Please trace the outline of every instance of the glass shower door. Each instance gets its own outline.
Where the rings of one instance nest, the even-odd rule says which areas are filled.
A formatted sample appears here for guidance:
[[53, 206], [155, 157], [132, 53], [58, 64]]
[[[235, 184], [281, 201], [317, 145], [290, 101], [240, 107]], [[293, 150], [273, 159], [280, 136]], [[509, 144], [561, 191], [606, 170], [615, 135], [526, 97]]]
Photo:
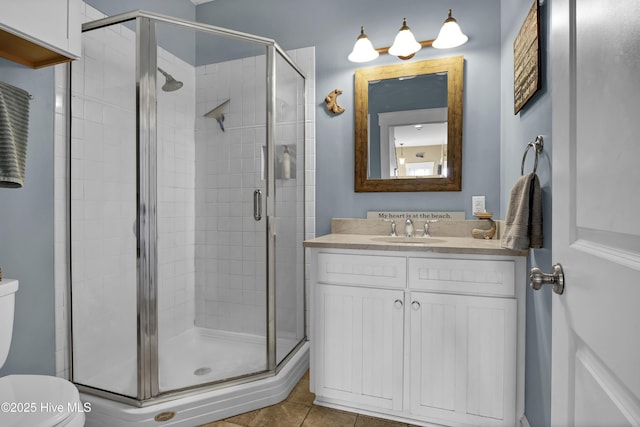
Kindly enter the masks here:
[[280, 54], [276, 54], [275, 155], [275, 211], [276, 221], [275, 252], [275, 309], [276, 341], [276, 364], [280, 364], [305, 336], [304, 305], [304, 251], [302, 245], [304, 238], [304, 200], [305, 182], [304, 178], [305, 110], [305, 81], [303, 76], [287, 61]]
[[125, 402], [149, 400], [203, 384], [244, 382], [276, 373], [275, 369], [304, 338], [304, 170], [305, 78], [272, 41], [228, 30], [134, 12], [85, 24], [82, 58], [72, 64], [71, 185], [71, 257], [73, 382], [106, 392]]
[[137, 397], [137, 247], [136, 224], [137, 205], [136, 168], [136, 113], [135, 32], [119, 23], [111, 28], [96, 29], [82, 34], [83, 56], [72, 64], [71, 92], [72, 96], [71, 109], [72, 118], [70, 155], [71, 207], [70, 221], [71, 243], [71, 280], [73, 289], [71, 299], [73, 351], [72, 377], [76, 383], [131, 397]]
[[[159, 393], [253, 374], [267, 370], [266, 301], [266, 142], [266, 67], [265, 46], [157, 22], [158, 45], [157, 50], [157, 99], [157, 125], [158, 305], [158, 351]], [[198, 46], [196, 58], [189, 58], [185, 51], [171, 51], [169, 41], [190, 40]], [[184, 84], [174, 91], [176, 84], [166, 87], [167, 75]], [[242, 58], [224, 59], [224, 52], [243, 52]]]

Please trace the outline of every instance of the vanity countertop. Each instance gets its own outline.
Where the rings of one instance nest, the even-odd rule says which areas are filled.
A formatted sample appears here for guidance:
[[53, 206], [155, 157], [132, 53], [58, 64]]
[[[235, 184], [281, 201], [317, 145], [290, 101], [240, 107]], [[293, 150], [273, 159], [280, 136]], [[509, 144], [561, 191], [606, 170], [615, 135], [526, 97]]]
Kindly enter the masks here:
[[311, 248], [363, 249], [367, 250], [408, 251], [418, 251], [442, 253], [475, 254], [519, 256], [526, 256], [528, 251], [515, 250], [502, 248], [498, 239], [487, 240], [468, 237], [437, 236], [429, 238], [423, 238], [419, 237], [408, 239], [401, 237], [395, 237], [375, 235], [351, 234], [329, 234], [305, 241], [303, 246]]

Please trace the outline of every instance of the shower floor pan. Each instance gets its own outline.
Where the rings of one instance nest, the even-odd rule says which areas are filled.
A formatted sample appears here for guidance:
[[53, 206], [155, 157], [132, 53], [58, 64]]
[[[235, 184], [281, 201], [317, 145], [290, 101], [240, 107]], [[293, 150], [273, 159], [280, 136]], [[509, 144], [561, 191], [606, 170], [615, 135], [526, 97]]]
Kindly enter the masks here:
[[[266, 367], [266, 337], [234, 333], [198, 328], [193, 328], [161, 344], [159, 352], [160, 391], [164, 392], [199, 384], [222, 380], [256, 372], [264, 371]], [[276, 348], [283, 348], [283, 354], [278, 354], [278, 359], [287, 354], [298, 342], [283, 340], [278, 340]]]
[[[158, 425], [154, 418], [158, 413], [168, 411], [176, 412], [174, 419], [162, 423], [163, 426], [190, 426], [224, 418], [273, 404], [283, 400], [308, 368], [308, 343], [302, 347], [276, 376], [224, 388], [141, 408], [86, 394], [81, 395], [82, 401], [91, 403], [91, 412], [86, 413], [87, 427], [137, 426]], [[164, 392], [200, 384], [208, 383], [264, 370], [266, 362], [266, 343], [263, 337], [197, 328], [192, 328], [160, 345], [159, 355], [160, 375], [160, 390]], [[131, 372], [133, 368], [121, 365], [88, 379], [85, 384], [109, 390], [126, 390], [135, 395], [135, 378], [119, 378], [118, 372]], [[293, 340], [277, 340], [278, 360], [285, 356], [297, 343]], [[135, 359], [126, 363], [135, 365]]]
[[[266, 338], [259, 336], [193, 327], [159, 345], [159, 385], [161, 393], [192, 386], [231, 378], [266, 370]], [[122, 373], [135, 372], [136, 358], [132, 359], [103, 371], [80, 383], [85, 385], [132, 396], [136, 395], [136, 378]], [[278, 339], [276, 347], [277, 351], [277, 360], [281, 360], [298, 342], [294, 340]]]

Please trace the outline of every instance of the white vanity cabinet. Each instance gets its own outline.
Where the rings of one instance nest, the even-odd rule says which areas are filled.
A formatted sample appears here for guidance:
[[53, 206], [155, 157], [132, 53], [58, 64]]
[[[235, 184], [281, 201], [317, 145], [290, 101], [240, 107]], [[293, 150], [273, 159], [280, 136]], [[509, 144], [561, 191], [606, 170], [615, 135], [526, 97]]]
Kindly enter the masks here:
[[411, 304], [409, 350], [410, 413], [444, 423], [456, 422], [452, 425], [514, 426], [515, 417], [516, 373], [516, 302], [512, 299], [425, 293], [417, 292], [411, 294]]
[[311, 248], [312, 297], [311, 312], [311, 380], [318, 404], [424, 425], [465, 426], [515, 426], [523, 415], [525, 258], [515, 256]]
[[515, 260], [501, 259], [478, 259], [458, 255], [458, 258], [408, 257], [409, 278], [407, 287], [411, 290], [410, 338], [410, 409], [412, 413], [435, 418], [441, 418], [471, 425], [514, 425], [516, 396], [517, 310]]
[[406, 261], [404, 257], [359, 255], [355, 254], [346, 255], [321, 252], [316, 255], [317, 263], [325, 267], [318, 271], [314, 305], [316, 345], [313, 356], [317, 362], [317, 389], [327, 398], [350, 402], [367, 407], [376, 407], [391, 410], [402, 410], [402, 374], [403, 370], [404, 292], [406, 280]]
[[372, 289], [349, 286], [319, 285], [317, 289], [317, 301], [318, 316], [324, 320], [316, 326], [319, 346], [317, 355], [322, 364], [319, 368], [319, 386], [324, 397], [347, 401], [366, 406], [400, 410], [402, 406], [403, 329], [404, 311], [401, 306], [404, 296], [403, 290], [392, 290]]
[[56, 64], [80, 57], [81, 51], [81, 5], [80, 0], [22, 0], [3, 2], [0, 18], [0, 55], [16, 62], [36, 68]]

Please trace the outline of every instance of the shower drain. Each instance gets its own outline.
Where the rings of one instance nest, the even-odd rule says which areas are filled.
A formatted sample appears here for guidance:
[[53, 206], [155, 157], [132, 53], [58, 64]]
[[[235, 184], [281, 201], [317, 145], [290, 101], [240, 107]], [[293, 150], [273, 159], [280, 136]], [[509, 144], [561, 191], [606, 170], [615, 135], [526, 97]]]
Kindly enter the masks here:
[[210, 367], [200, 367], [194, 371], [194, 375], [199, 376], [201, 376], [209, 374], [212, 370]]

